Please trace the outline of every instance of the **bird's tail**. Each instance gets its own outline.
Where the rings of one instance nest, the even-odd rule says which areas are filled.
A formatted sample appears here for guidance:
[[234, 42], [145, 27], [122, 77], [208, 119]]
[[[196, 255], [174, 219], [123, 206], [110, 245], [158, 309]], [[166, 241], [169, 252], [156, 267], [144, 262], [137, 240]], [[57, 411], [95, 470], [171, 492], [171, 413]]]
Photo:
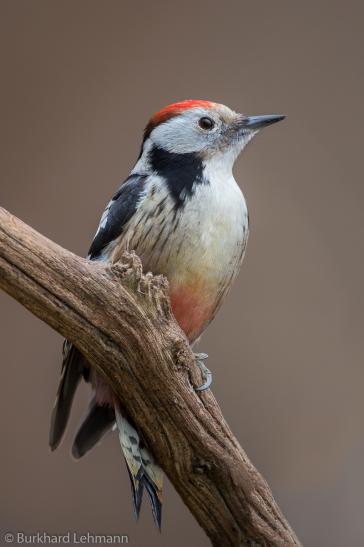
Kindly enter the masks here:
[[115, 414], [121, 447], [124, 455], [131, 482], [134, 509], [137, 519], [139, 516], [143, 493], [145, 487], [150, 498], [154, 520], [159, 529], [161, 528], [162, 498], [163, 474], [161, 469], [156, 463], [152, 455], [140, 439], [138, 433], [131, 423], [123, 415], [120, 409], [115, 404]]
[[[78, 431], [73, 444], [72, 453], [75, 458], [80, 458], [95, 446], [105, 434], [116, 426], [119, 433], [119, 437], [131, 482], [134, 509], [137, 517], [140, 511], [144, 486], [148, 493], [151, 501], [154, 520], [160, 530], [161, 524], [162, 492], [163, 475], [160, 468], [155, 462], [153, 457], [140, 439], [136, 430], [129, 421], [122, 413], [117, 402], [113, 398], [100, 404], [96, 386], [96, 391], [90, 403], [88, 412]], [[49, 442], [53, 451], [59, 445], [65, 430], [70, 413], [72, 402], [78, 385], [82, 378], [90, 379], [85, 368], [85, 360], [77, 349], [67, 341], [64, 345], [64, 355], [61, 379], [52, 415]]]

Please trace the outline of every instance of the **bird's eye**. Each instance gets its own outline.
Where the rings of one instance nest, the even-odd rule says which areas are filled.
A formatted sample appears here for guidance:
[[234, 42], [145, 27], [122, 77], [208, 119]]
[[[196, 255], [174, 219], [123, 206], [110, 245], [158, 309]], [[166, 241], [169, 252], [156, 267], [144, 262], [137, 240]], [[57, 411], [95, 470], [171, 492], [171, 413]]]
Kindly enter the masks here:
[[199, 125], [202, 129], [207, 130], [212, 130], [215, 124], [213, 120], [211, 118], [207, 117], [201, 117], [199, 121]]

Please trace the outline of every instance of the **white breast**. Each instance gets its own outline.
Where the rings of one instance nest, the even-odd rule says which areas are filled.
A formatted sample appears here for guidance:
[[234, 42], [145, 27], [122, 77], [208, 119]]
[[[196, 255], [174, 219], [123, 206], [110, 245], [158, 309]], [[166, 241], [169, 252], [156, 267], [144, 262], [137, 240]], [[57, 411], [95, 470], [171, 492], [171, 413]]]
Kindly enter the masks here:
[[159, 176], [151, 177], [144, 195], [135, 214], [129, 222], [118, 241], [113, 243], [113, 261], [118, 257], [114, 254], [126, 248], [136, 251], [143, 261], [144, 269], [166, 275], [171, 283], [189, 283], [194, 276], [203, 276], [207, 284], [216, 286], [235, 276], [241, 263], [248, 236], [248, 215], [245, 200], [241, 191], [231, 173], [227, 176], [214, 167], [205, 171], [207, 183], [198, 184], [192, 196], [187, 198], [184, 208], [177, 209], [164, 181]]
[[248, 218], [246, 204], [243, 196], [233, 177], [218, 181], [215, 176], [210, 178], [207, 185], [202, 184], [196, 188], [196, 192], [185, 210], [180, 222], [183, 235], [183, 241], [180, 253], [176, 258], [187, 265], [187, 275], [199, 271], [204, 273], [206, 281], [218, 283], [231, 274], [231, 270], [238, 267], [248, 234]]

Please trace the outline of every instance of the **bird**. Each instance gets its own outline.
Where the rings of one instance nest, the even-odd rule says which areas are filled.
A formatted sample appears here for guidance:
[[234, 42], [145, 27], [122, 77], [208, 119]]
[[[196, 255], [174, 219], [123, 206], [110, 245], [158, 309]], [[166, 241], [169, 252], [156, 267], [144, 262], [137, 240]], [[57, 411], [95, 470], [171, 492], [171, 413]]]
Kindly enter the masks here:
[[[168, 279], [171, 307], [177, 322], [186, 335], [191, 347], [197, 342], [218, 311], [238, 274], [245, 253], [249, 232], [249, 218], [245, 198], [233, 175], [233, 167], [236, 159], [253, 137], [263, 128], [282, 120], [285, 116], [276, 114], [251, 116], [238, 113], [224, 105], [206, 100], [185, 100], [168, 105], [153, 115], [145, 128], [139, 156], [129, 175], [120, 186], [105, 208], [87, 257], [91, 261], [117, 262], [125, 250], [134, 250], [141, 260], [145, 271], [163, 275]], [[144, 488], [149, 495], [153, 516], [157, 527], [161, 528], [163, 474], [138, 429], [124, 410], [122, 402], [117, 400], [110, 385], [97, 373], [73, 344], [65, 339], [60, 382], [51, 418], [49, 443], [52, 450], [56, 449], [64, 435], [76, 389], [82, 379], [91, 384], [92, 393], [87, 414], [80, 426], [73, 442], [72, 454], [78, 460], [98, 443], [106, 432], [117, 430], [130, 479], [135, 516], [139, 516]], [[204, 391], [211, 386], [211, 373], [204, 364], [207, 354], [196, 353], [196, 361], [202, 370], [205, 382], [195, 390]]]

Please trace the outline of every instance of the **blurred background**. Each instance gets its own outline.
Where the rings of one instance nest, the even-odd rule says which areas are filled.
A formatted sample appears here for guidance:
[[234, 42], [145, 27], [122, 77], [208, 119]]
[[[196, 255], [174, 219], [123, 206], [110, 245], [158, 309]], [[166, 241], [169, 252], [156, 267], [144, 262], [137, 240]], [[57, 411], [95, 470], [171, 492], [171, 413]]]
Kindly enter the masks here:
[[[201, 341], [200, 350], [209, 353], [209, 366], [214, 372], [214, 392], [229, 423], [251, 459], [268, 481], [277, 500], [305, 546], [356, 547], [364, 545], [363, 511], [364, 409], [363, 273], [364, 199], [362, 138], [363, 124], [363, 6], [362, 2], [218, 1], [173, 2], [0, 0], [0, 51], [1, 73], [0, 102], [0, 204], [56, 242], [80, 255], [85, 255], [106, 202], [127, 175], [138, 154], [143, 127], [152, 113], [166, 104], [186, 98], [211, 99], [248, 114], [285, 113], [288, 120], [259, 134], [236, 164], [235, 175], [246, 195], [251, 217], [251, 235], [243, 270], [224, 307]], [[71, 440], [88, 401], [88, 388], [81, 388], [62, 448], [51, 454], [48, 448], [49, 418], [59, 379], [61, 337], [4, 294], [0, 294], [1, 392], [0, 531], [64, 533], [70, 531], [128, 535], [131, 546], [206, 546], [210, 544], [171, 486], [166, 484], [162, 535], [155, 531], [147, 499], [138, 525], [134, 522], [127, 474], [115, 434], [110, 436], [86, 458], [76, 463], [70, 457]]]

